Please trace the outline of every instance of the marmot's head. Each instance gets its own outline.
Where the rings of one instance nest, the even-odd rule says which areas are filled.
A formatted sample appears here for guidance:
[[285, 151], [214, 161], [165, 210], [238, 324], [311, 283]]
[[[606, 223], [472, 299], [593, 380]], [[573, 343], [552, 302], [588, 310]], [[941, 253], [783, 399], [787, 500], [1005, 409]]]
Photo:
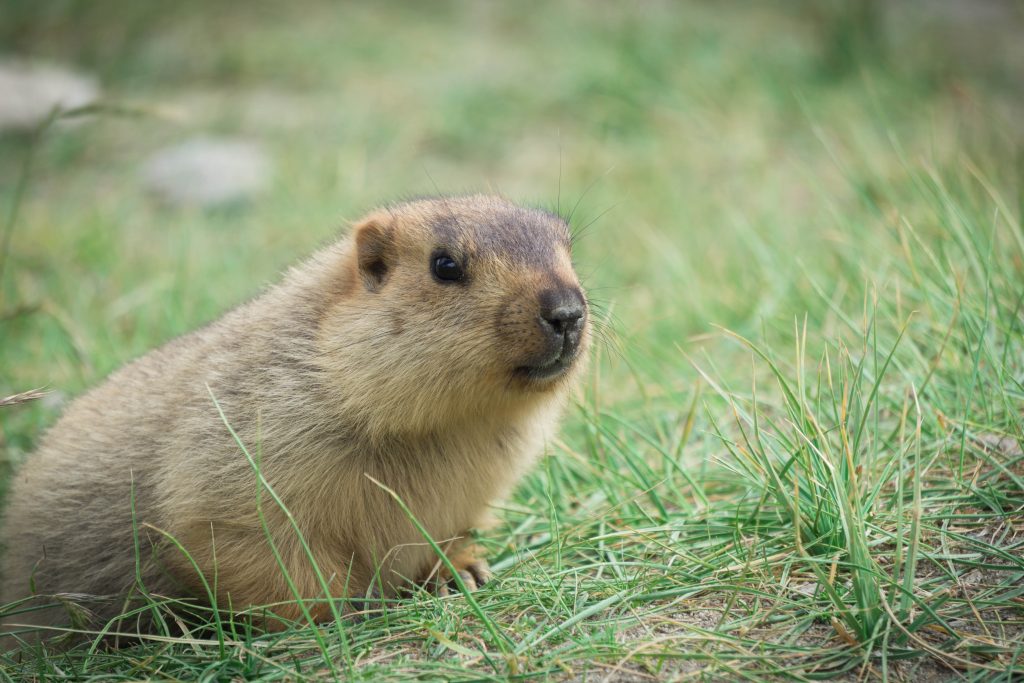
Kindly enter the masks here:
[[343, 409], [354, 417], [360, 416], [376, 429], [436, 429], [473, 419], [519, 410], [564, 392], [579, 371], [589, 342], [588, 304], [571, 263], [569, 226], [559, 217], [544, 211], [521, 207], [497, 197], [480, 195], [417, 200], [376, 211], [357, 224], [344, 251], [349, 278], [323, 322], [320, 341], [325, 365], [335, 376]]

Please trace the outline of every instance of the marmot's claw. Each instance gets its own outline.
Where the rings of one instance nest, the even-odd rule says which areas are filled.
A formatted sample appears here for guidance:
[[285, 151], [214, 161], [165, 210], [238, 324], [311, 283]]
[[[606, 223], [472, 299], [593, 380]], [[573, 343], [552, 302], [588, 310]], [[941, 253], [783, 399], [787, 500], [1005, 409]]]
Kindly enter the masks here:
[[[479, 557], [460, 565], [456, 564], [459, 577], [465, 586], [470, 591], [474, 591], [482, 587], [489, 581], [492, 576], [487, 561]], [[458, 587], [455, 579], [450, 579], [447, 583], [446, 587], [452, 592], [458, 592]]]
[[483, 586], [493, 577], [488, 564], [483, 558], [479, 558], [465, 565], [465, 567], [458, 572], [469, 590], [475, 590]]
[[472, 573], [466, 570], [460, 570], [458, 573], [464, 584], [469, 590], [476, 590], [481, 584], [477, 584], [476, 577]]
[[[461, 581], [469, 591], [475, 591], [484, 585], [491, 579], [492, 575], [486, 560], [468, 552], [451, 558], [452, 564], [455, 568]], [[441, 598], [459, 593], [459, 588], [457, 582], [445, 567], [440, 573], [436, 591]]]

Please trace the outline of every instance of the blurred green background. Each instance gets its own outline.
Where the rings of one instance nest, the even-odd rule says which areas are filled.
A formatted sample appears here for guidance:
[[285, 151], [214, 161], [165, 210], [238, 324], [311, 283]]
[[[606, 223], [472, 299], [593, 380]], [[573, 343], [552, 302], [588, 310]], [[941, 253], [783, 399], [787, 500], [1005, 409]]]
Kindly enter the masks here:
[[[835, 249], [867, 238], [857, 220], [875, 218], [863, 204], [910, 188], [901, 160], [923, 158], [940, 173], [969, 149], [994, 165], [1020, 155], [1022, 62], [1020, 7], [1012, 2], [596, 2], [530, 3], [131, 2], [70, 0], [65, 2], [6, 2], [0, 10], [0, 56], [22, 55], [72, 67], [99, 80], [102, 102], [139, 109], [138, 116], [103, 115], [49, 131], [39, 146], [4, 272], [0, 393], [45, 385], [72, 394], [164, 339], [186, 331], [257, 291], [281, 269], [376, 204], [412, 194], [484, 190], [574, 213], [573, 223], [590, 226], [576, 253], [585, 282], [611, 312], [639, 370], [658, 376], [679, 359], [675, 346], [719, 323], [747, 333], [767, 320], [825, 308], [799, 272], [833, 273]], [[140, 170], [154, 151], [200, 134], [247, 138], [264, 148], [274, 168], [271, 186], [244, 205], [211, 211], [169, 208], [146, 193]], [[0, 201], [9, 208], [31, 137], [0, 136]], [[49, 417], [34, 409], [41, 422], [26, 430], [24, 414], [4, 416], [4, 437], [20, 452]]]

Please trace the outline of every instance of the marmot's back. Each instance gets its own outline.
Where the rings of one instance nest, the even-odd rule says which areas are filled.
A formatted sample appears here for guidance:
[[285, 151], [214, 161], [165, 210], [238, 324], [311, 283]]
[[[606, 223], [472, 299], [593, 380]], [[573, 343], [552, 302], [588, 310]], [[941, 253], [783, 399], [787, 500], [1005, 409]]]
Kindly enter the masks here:
[[[3, 518], [4, 555], [0, 577], [0, 605], [26, 595], [29, 578], [38, 594], [116, 595], [131, 587], [136, 578], [136, 536], [146, 539], [148, 533], [139, 520], [155, 521], [160, 458], [169, 448], [169, 433], [174, 429], [172, 416], [181, 406], [197, 372], [205, 330], [173, 341], [122, 368], [97, 387], [72, 402], [57, 424], [45, 434], [38, 448], [15, 474]], [[96, 601], [85, 601], [88, 607], [107, 614], [116, 606]]]

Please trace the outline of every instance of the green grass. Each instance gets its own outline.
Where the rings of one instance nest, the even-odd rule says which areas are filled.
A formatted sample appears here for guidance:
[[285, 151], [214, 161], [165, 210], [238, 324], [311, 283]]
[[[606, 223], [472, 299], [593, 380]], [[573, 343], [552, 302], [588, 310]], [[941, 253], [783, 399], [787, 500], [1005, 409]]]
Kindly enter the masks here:
[[[591, 372], [559, 439], [499, 513], [500, 526], [481, 535], [497, 577], [471, 599], [421, 593], [353, 622], [264, 634], [247, 623], [194, 605], [190, 635], [182, 636], [165, 601], [144, 607], [164, 616], [168, 629], [113, 651], [96, 639], [69, 650], [31, 648], [0, 655], [0, 679], [294, 679], [298, 677], [598, 680], [705, 679], [1011, 680], [1024, 675], [1024, 198], [1019, 11], [985, 24], [889, 10], [879, 26], [874, 2], [645, 4], [642, 13], [611, 4], [381, 4], [341, 9], [326, 3], [268, 4], [12, 3], [0, 25], [0, 45], [78, 64], [101, 75], [109, 102], [145, 111], [51, 128], [39, 140], [0, 136], [0, 203], [17, 208], [0, 288], [0, 396], [43, 386], [73, 397], [131, 358], [220, 314], [374, 204], [408, 194], [485, 188], [574, 213], [579, 269], [613, 334], [596, 350]], [[278, 165], [273, 190], [245, 207], [207, 213], [163, 208], [146, 195], [135, 171], [158, 146], [203, 131], [259, 138]], [[0, 483], [27, 454], [60, 408], [39, 401], [0, 409]], [[31, 152], [36, 156], [20, 203], [16, 187]]]

